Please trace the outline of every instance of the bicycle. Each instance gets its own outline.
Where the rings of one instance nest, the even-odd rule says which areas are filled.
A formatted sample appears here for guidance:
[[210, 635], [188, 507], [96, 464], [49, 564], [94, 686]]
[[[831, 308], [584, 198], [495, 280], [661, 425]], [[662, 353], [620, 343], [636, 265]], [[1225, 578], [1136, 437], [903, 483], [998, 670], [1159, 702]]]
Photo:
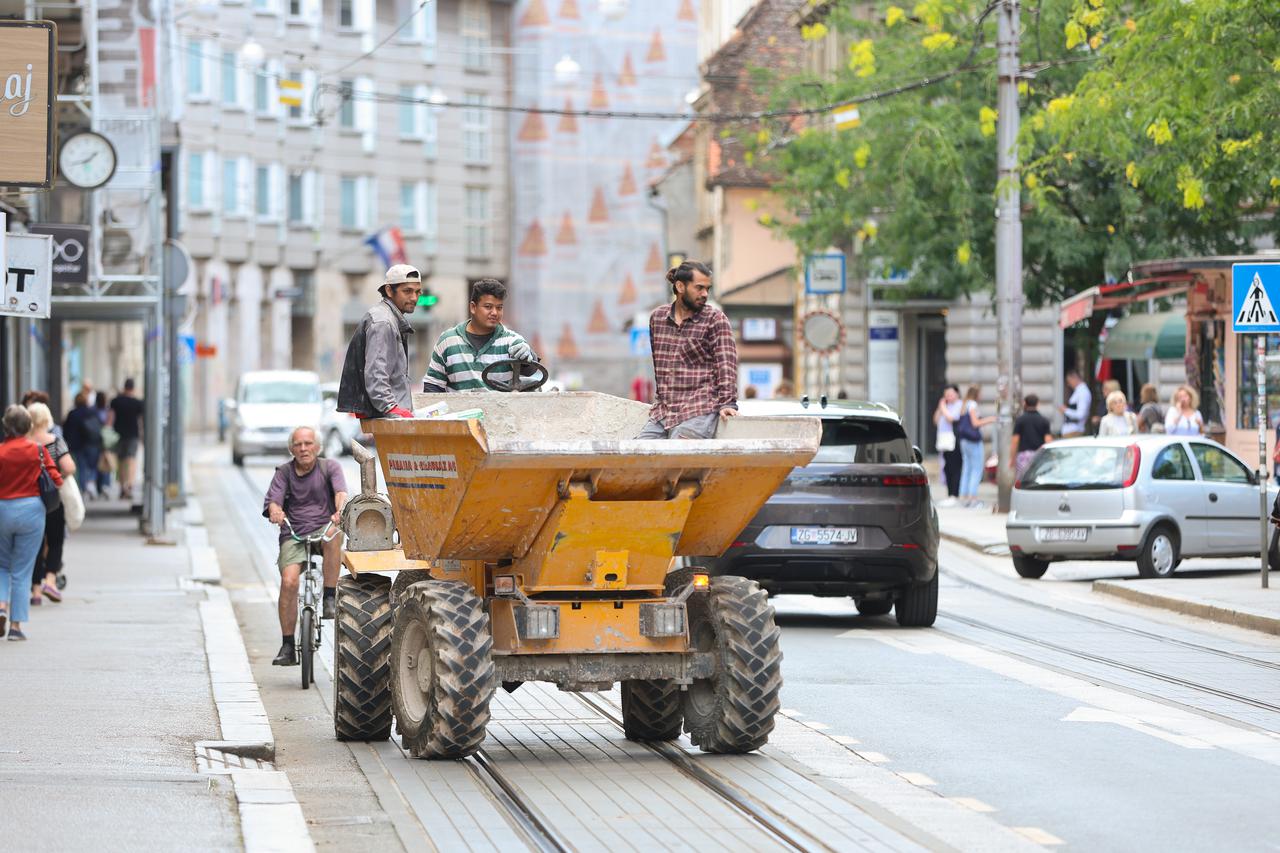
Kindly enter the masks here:
[[306, 559], [299, 577], [298, 613], [297, 628], [295, 634], [295, 647], [300, 661], [302, 688], [307, 690], [314, 681], [314, 654], [320, 649], [322, 640], [322, 622], [321, 615], [323, 572], [323, 545], [338, 535], [339, 529], [331, 522], [321, 530], [305, 536], [298, 536], [286, 515], [284, 522], [292, 538], [306, 546]]

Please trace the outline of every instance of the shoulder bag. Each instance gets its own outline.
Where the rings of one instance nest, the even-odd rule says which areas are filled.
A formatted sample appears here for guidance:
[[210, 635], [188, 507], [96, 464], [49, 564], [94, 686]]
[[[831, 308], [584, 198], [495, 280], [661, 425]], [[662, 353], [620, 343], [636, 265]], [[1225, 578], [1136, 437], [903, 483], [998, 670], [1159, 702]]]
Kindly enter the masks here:
[[982, 435], [978, 427], [973, 424], [971, 417], [971, 408], [966, 407], [962, 412], [961, 417], [957, 420], [953, 426], [954, 431], [958, 439], [967, 441], [976, 442], [982, 441]]
[[47, 514], [56, 511], [61, 505], [61, 498], [59, 488], [55, 483], [44, 462], [45, 458], [49, 460], [49, 465], [54, 464], [45, 447], [40, 446], [38, 459], [39, 469], [38, 483], [40, 496], [45, 506]]

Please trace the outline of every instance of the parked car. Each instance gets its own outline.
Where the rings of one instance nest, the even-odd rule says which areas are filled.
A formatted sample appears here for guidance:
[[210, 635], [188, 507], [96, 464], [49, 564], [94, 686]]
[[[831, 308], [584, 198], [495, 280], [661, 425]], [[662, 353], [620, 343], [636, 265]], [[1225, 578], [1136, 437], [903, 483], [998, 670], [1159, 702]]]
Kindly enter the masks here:
[[[1170, 577], [1184, 557], [1259, 557], [1259, 488], [1254, 472], [1231, 452], [1210, 440], [1163, 435], [1058, 440], [1042, 448], [1014, 488], [1006, 529], [1015, 569], [1022, 578], [1041, 578], [1053, 560], [1135, 560], [1141, 577]], [[1271, 485], [1267, 502], [1268, 514], [1277, 490]]]
[[350, 455], [352, 451], [351, 445], [353, 440], [360, 441], [367, 447], [371, 445], [371, 437], [362, 433], [360, 422], [358, 418], [349, 413], [337, 411], [338, 382], [321, 383], [322, 409], [320, 432], [323, 455], [329, 458], [337, 458], [342, 455]]
[[255, 371], [242, 374], [238, 383], [235, 397], [227, 402], [230, 419], [232, 462], [242, 466], [246, 455], [273, 453], [287, 453], [290, 432], [297, 426], [313, 426], [319, 432], [322, 409], [320, 382], [316, 373], [305, 371]]
[[769, 594], [789, 593], [852, 597], [861, 614], [884, 615], [892, 609], [900, 626], [929, 626], [936, 620], [939, 528], [919, 450], [911, 446], [897, 414], [882, 404], [837, 401], [824, 406], [791, 400], [747, 401], [740, 402], [741, 416], [819, 417], [823, 423], [822, 445], [811, 463], [792, 472], [721, 558], [699, 560], [715, 573], [755, 578]]

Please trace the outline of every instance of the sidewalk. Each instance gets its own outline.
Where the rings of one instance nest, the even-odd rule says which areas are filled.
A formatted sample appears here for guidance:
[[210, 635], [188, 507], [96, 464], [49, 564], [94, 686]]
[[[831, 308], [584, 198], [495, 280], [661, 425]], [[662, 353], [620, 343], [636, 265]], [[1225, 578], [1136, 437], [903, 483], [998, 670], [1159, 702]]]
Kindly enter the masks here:
[[217, 674], [230, 672], [243, 649], [235, 624], [216, 626], [218, 594], [225, 601], [224, 591], [192, 580], [192, 563], [183, 528], [174, 531], [178, 545], [147, 545], [124, 503], [92, 502], [83, 528], [68, 537], [65, 556], [66, 589], [63, 603], [37, 606], [24, 626], [28, 643], [0, 641], [0, 680], [5, 698], [4, 726], [0, 730], [0, 800], [5, 814], [4, 847], [15, 850], [129, 849], [141, 850], [266, 848], [253, 842], [253, 802], [263, 800], [265, 788], [289, 787], [265, 762], [212, 751], [203, 742], [222, 742], [230, 729], [257, 737], [261, 753], [272, 751], [270, 728], [252, 712], [257, 692], [224, 677], [218, 691], [235, 690], [240, 705], [235, 713], [214, 697]]
[[[1093, 592], [1125, 599], [1132, 602], [1245, 628], [1280, 635], [1280, 572], [1271, 572], [1270, 589], [1263, 589], [1257, 572], [1210, 573], [1185, 571], [1167, 579], [1096, 580], [1092, 584]], [[942, 505], [947, 497], [945, 487], [939, 483], [937, 459], [926, 460], [925, 468], [929, 471], [932, 497], [937, 508], [941, 537], [991, 556], [1009, 555], [1003, 514], [992, 512], [998, 498], [995, 484], [984, 482], [979, 486], [979, 498], [986, 505], [981, 509]]]

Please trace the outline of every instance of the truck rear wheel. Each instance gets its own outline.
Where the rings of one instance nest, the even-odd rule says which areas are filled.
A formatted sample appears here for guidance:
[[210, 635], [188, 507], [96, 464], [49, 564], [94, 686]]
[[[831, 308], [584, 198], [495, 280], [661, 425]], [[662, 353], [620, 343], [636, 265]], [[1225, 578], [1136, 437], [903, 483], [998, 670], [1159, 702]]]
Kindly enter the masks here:
[[390, 595], [393, 608], [398, 604], [403, 595], [404, 590], [416, 583], [431, 579], [430, 573], [425, 570], [402, 570], [396, 572], [392, 581]]
[[337, 618], [335, 623], [334, 712], [336, 736], [341, 741], [369, 741], [386, 740], [390, 734], [392, 719], [390, 656], [393, 614], [389, 599], [390, 581], [382, 575], [343, 576], [338, 581], [336, 597]]
[[754, 581], [732, 576], [712, 577], [708, 591], [691, 596], [687, 605], [692, 646], [699, 652], [711, 652], [715, 658], [715, 673], [708, 679], [696, 679], [682, 695], [685, 726], [694, 744], [707, 753], [744, 753], [763, 747], [774, 727], [774, 718], [780, 706], [779, 693], [782, 686], [780, 636], [767, 596]]
[[629, 680], [623, 682], [621, 688], [622, 710], [625, 734], [628, 739], [636, 741], [670, 741], [679, 738], [683, 717], [680, 687], [674, 680]]
[[397, 723], [405, 748], [416, 758], [458, 759], [474, 753], [481, 746], [490, 716], [489, 705], [498, 684], [491, 655], [492, 645], [489, 618], [480, 599], [463, 583], [424, 580], [407, 588], [398, 602], [392, 637], [392, 702]]

